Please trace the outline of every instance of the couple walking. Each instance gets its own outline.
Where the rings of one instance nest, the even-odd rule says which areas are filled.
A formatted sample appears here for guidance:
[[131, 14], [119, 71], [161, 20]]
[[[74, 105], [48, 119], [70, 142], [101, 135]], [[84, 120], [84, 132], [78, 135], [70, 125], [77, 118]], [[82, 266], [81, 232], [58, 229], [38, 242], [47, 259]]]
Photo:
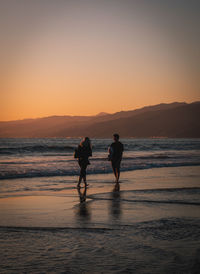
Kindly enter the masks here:
[[[87, 185], [88, 186], [86, 179], [86, 171], [87, 167], [90, 163], [89, 161], [89, 157], [92, 156], [92, 148], [90, 139], [86, 136], [81, 142], [78, 147], [79, 148], [75, 149], [74, 157], [78, 159], [78, 161], [80, 168], [80, 172], [79, 181], [77, 185], [78, 188], [80, 188], [80, 185], [83, 179], [86, 188]], [[120, 164], [122, 159], [123, 149], [124, 151], [123, 145], [119, 140], [119, 135], [114, 133], [113, 137], [114, 141], [109, 148], [109, 152], [108, 159], [110, 161], [112, 165], [114, 176], [115, 174], [116, 182], [119, 183], [120, 171]]]

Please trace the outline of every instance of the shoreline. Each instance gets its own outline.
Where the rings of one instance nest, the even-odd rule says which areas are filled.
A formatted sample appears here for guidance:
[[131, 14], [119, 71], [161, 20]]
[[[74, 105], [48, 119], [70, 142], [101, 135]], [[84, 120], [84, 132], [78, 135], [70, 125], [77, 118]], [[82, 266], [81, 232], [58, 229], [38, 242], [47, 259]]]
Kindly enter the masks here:
[[[22, 179], [12, 180], [13, 183], [21, 182], [23, 186], [28, 185], [27, 190], [13, 193], [9, 192], [1, 194], [0, 203], [0, 226], [17, 226], [38, 227], [52, 227], [71, 226], [80, 227], [85, 223], [84, 216], [84, 209], [86, 216], [86, 222], [89, 215], [90, 217], [90, 226], [99, 226], [109, 227], [111, 223], [108, 215], [110, 210], [112, 211], [116, 207], [120, 207], [125, 203], [134, 203], [141, 208], [142, 211], [148, 211], [148, 205], [155, 207], [155, 213], [148, 212], [152, 218], [157, 218], [156, 214], [165, 216], [166, 212], [162, 211], [162, 207], [176, 207], [178, 211], [180, 206], [188, 208], [194, 207], [198, 207], [197, 202], [189, 200], [185, 202], [181, 200], [177, 202], [176, 193], [182, 192], [184, 196], [186, 191], [190, 192], [200, 188], [200, 172], [199, 167], [193, 166], [194, 167], [164, 168], [122, 172], [121, 174], [120, 191], [115, 191], [115, 184], [113, 174], [99, 175], [88, 175], [88, 180], [89, 186], [84, 194], [84, 187], [80, 189], [80, 192], [76, 189], [77, 177], [63, 178], [64, 177], [54, 178], [43, 178]], [[138, 213], [135, 217], [139, 222], [149, 218], [145, 212], [143, 216]], [[119, 214], [126, 215], [125, 222], [127, 222], [127, 215], [132, 216], [134, 207]], [[81, 210], [83, 210], [83, 222], [77, 221], [77, 214], [82, 215]], [[31, 190], [30, 186], [36, 184], [40, 184], [40, 189]], [[198, 215], [195, 208], [195, 212], [191, 213], [193, 217]], [[99, 218], [103, 220], [102, 224], [96, 221]], [[170, 197], [173, 194], [172, 200], [167, 201]], [[165, 194], [165, 198], [161, 197]], [[185, 214], [190, 216], [190, 213]], [[92, 218], [90, 211], [92, 211]]]
[[[121, 173], [132, 172], [140, 171], [144, 171], [153, 169], [170, 168], [192, 167], [199, 167], [200, 169], [200, 163], [186, 163], [181, 165], [177, 164], [176, 166], [176, 164], [155, 166], [147, 167], [143, 167], [135, 169], [130, 168], [130, 169], [123, 170], [123, 168], [121, 169]], [[69, 174], [51, 175], [41, 175], [41, 174], [29, 176], [24, 176], [20, 175], [19, 177], [8, 177], [0, 178], [0, 181], [13, 180], [18, 180], [23, 179], [21, 180], [28, 179], [33, 179], [48, 178], [67, 177], [75, 177], [79, 176], [79, 172], [78, 167], [77, 165], [77, 173], [75, 174]], [[102, 172], [95, 173], [91, 173], [90, 171], [87, 172], [87, 176], [92, 176], [92, 175], [96, 176], [100, 175], [100, 176], [113, 174], [112, 170], [108, 170], [107, 172], [102, 171]]]
[[121, 174], [120, 190], [115, 188], [114, 178], [112, 174], [102, 175], [88, 175], [88, 181], [90, 185], [85, 194], [83, 187], [80, 192], [76, 189], [77, 177], [66, 178], [36, 179], [30, 179], [9, 181], [11, 191], [21, 183], [21, 190], [25, 187], [27, 191], [17, 193], [15, 197], [10, 193], [14, 197], [5, 197], [0, 199], [0, 238], [2, 249], [0, 259], [2, 263], [0, 267], [2, 273], [20, 273], [24, 271], [28, 273], [95, 273], [116, 273], [116, 269], [121, 273], [175, 273], [194, 274], [198, 273], [200, 262], [199, 242], [200, 236], [200, 172], [199, 167], [163, 168], [139, 171], [125, 172]]

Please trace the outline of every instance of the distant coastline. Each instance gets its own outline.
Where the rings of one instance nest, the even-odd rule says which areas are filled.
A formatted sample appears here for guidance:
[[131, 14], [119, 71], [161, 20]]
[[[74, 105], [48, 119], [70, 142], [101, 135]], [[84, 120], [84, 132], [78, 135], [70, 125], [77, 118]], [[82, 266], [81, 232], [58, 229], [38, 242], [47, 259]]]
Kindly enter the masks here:
[[62, 138], [71, 138], [83, 136], [89, 136], [92, 138], [110, 138], [114, 132], [118, 132], [122, 138], [200, 138], [200, 124], [199, 120], [200, 114], [200, 101], [188, 104], [184, 102], [176, 102], [168, 104], [164, 104], [164, 103], [152, 106], [149, 106], [134, 110], [117, 112], [112, 114], [103, 113], [93, 116], [53, 116], [41, 118], [10, 121], [0, 121], [0, 138], [55, 138], [53, 137]]

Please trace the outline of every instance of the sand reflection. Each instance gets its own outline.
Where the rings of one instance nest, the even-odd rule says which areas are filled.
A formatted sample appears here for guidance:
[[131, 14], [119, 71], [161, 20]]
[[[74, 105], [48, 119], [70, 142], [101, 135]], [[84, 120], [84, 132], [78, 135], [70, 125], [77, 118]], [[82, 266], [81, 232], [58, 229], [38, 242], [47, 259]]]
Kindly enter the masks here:
[[82, 189], [79, 188], [77, 189], [80, 200], [80, 202], [78, 206], [78, 210], [77, 214], [79, 218], [79, 219], [86, 220], [90, 220], [91, 214], [90, 215], [90, 211], [87, 201], [86, 203], [87, 193], [87, 189], [86, 187]]
[[114, 219], [118, 219], [120, 218], [122, 213], [121, 209], [120, 188], [120, 184], [118, 183], [116, 183], [112, 192], [111, 193], [111, 208], [110, 212], [112, 216]]

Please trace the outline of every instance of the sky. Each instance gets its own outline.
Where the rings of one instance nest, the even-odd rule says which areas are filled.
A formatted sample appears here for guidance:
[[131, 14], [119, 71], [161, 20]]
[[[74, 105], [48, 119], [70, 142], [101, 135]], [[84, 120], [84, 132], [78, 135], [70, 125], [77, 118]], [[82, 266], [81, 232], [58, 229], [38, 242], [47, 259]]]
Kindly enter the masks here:
[[130, 110], [148, 105], [178, 101], [194, 102], [200, 99], [200, 50], [200, 15], [200, 2], [191, 0], [70, 0], [0, 0], [0, 33], [1, 37], [0, 50], [0, 120], [4, 121], [58, 115], [94, 115], [100, 112], [106, 112], [111, 113], [123, 110]]

